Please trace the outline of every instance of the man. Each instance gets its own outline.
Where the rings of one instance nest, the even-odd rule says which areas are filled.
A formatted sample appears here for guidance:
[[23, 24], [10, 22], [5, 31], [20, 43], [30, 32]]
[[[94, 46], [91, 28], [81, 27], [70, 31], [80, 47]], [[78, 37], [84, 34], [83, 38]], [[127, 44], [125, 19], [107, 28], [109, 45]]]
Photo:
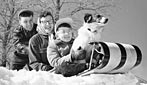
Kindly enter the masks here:
[[28, 46], [29, 40], [33, 35], [37, 33], [36, 29], [37, 25], [38, 24], [34, 24], [33, 21], [33, 12], [29, 10], [22, 10], [19, 14], [18, 16], [19, 20], [19, 26], [15, 29], [14, 34], [14, 38], [13, 40], [15, 49], [14, 54], [13, 58], [12, 56], [12, 61], [10, 63], [10, 69], [14, 70], [18, 70], [22, 69], [25, 65], [29, 63], [28, 56]]

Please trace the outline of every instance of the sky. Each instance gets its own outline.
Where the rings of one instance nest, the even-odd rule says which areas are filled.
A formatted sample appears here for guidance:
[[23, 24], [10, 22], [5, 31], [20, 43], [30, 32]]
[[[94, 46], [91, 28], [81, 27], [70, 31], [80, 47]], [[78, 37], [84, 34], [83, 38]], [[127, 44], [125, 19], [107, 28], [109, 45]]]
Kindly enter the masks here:
[[136, 75], [141, 77], [147, 80], [147, 62], [147, 56], [146, 58], [147, 52], [147, 37], [146, 39], [147, 33], [146, 35], [147, 31], [147, 0], [121, 0], [119, 4], [118, 5], [120, 9], [113, 13], [108, 24], [105, 28], [105, 29], [102, 35], [102, 40], [110, 42], [116, 42], [120, 43], [133, 44], [139, 47], [141, 50], [143, 57], [141, 64], [137, 67], [132, 70], [132, 72], [136, 74]]

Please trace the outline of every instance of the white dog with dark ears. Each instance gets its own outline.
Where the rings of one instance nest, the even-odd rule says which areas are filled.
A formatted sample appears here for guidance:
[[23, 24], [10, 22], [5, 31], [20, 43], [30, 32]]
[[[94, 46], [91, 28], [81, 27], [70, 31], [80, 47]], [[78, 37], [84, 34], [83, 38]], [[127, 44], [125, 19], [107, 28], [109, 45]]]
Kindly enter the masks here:
[[94, 42], [99, 42], [101, 38], [101, 34], [104, 28], [104, 27], [108, 21], [108, 18], [105, 17], [101, 15], [97, 15], [94, 17], [93, 18], [92, 14], [85, 14], [84, 18], [84, 22], [82, 27], [80, 29], [79, 27], [78, 34], [78, 35], [76, 39], [75, 39], [73, 44], [72, 49], [73, 50], [78, 53], [78, 49], [79, 50], [83, 49], [86, 50], [86, 58], [89, 57], [90, 57], [92, 48], [89, 43]]

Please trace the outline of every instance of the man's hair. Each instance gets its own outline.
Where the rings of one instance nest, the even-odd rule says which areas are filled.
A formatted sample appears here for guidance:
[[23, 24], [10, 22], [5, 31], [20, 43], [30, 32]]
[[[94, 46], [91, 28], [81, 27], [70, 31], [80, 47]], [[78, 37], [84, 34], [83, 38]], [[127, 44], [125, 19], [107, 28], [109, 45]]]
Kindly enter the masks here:
[[52, 16], [51, 12], [47, 11], [44, 11], [40, 13], [39, 18], [46, 17], [47, 16], [51, 16], [53, 19], [53, 14]]
[[19, 18], [22, 17], [29, 17], [34, 15], [33, 11], [29, 10], [24, 10], [20, 12], [18, 16]]

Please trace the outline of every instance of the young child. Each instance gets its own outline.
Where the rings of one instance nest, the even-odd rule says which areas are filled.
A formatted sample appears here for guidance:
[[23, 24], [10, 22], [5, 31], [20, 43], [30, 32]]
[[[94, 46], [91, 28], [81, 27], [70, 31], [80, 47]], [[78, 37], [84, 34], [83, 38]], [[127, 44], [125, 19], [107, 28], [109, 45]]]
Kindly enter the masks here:
[[28, 54], [28, 47], [27, 49], [29, 41], [29, 40], [33, 35], [37, 33], [36, 29], [37, 25], [38, 24], [33, 23], [33, 12], [29, 10], [23, 10], [19, 13], [18, 17], [19, 21], [19, 25], [14, 31], [14, 38], [13, 40], [15, 49], [14, 54], [10, 63], [10, 69], [14, 70], [18, 70], [22, 69], [25, 65], [29, 63]]
[[84, 50], [79, 50], [79, 52], [77, 53], [73, 52], [71, 49], [72, 44], [74, 40], [73, 37], [72, 25], [73, 21], [71, 18], [64, 18], [60, 19], [56, 22], [55, 27], [55, 39], [49, 42], [49, 45], [47, 49], [47, 57], [50, 64], [52, 66], [55, 68], [55, 73], [59, 73], [64, 75], [65, 76], [70, 76], [75, 75], [84, 70], [85, 68], [85, 64], [80, 64], [72, 63], [76, 60], [81, 60], [85, 58], [85, 54], [86, 54]]

